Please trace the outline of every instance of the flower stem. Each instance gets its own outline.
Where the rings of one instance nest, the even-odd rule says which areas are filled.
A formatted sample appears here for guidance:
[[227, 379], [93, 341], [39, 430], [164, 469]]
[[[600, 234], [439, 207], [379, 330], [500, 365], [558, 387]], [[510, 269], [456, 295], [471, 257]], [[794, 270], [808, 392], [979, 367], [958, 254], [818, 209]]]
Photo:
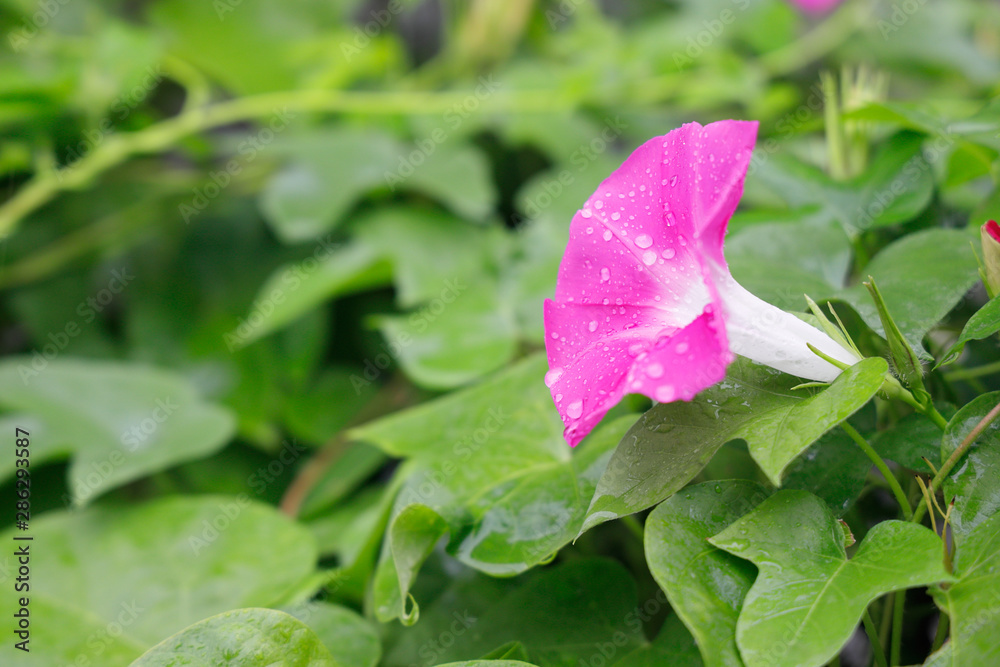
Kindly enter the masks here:
[[[302, 90], [260, 94], [184, 110], [178, 115], [137, 131], [111, 135], [74, 163], [61, 168], [53, 168], [39, 172], [0, 207], [0, 240], [12, 233], [21, 220], [50, 201], [61, 192], [86, 186], [98, 176], [135, 155], [166, 150], [185, 137], [202, 131], [236, 122], [259, 118], [282, 111], [381, 114], [415, 114], [444, 113], [467, 98], [469, 93], [403, 92], [382, 93], [328, 90]], [[496, 96], [489, 109], [550, 111], [565, 105], [549, 96], [530, 91]]]
[[[942, 465], [928, 486], [928, 495], [935, 494], [951, 471], [971, 446], [976, 439], [1000, 414], [1000, 402], [990, 410], [990, 411], [970, 432]], [[927, 500], [922, 500], [913, 514], [912, 521], [919, 522], [927, 511]]]
[[892, 636], [890, 650], [890, 665], [894, 667], [900, 664], [900, 659], [903, 629], [903, 621], [906, 591], [901, 590], [895, 592], [893, 601], [894, 605], [892, 616]]
[[944, 379], [950, 382], [955, 381], [972, 379], [987, 375], [991, 375], [996, 373], [1000, 373], [1000, 361], [969, 369], [960, 369], [943, 374]]
[[878, 632], [872, 619], [869, 611], [866, 609], [864, 613], [863, 620], [864, 627], [870, 643], [875, 663], [879, 667], [888, 667], [888, 665], [884, 651], [878, 639]]
[[841, 423], [841, 427], [872, 461], [886, 480], [902, 511], [907, 521], [912, 517], [913, 511], [906, 495], [902, 489], [896, 477], [885, 462], [857, 430], [846, 421]]

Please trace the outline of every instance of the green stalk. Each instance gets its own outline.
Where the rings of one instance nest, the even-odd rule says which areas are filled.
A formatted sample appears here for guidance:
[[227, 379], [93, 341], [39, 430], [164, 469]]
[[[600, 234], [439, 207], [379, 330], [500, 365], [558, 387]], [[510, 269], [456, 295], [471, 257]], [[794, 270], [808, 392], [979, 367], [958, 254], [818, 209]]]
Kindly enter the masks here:
[[[975, 440], [1000, 414], [1000, 403], [998, 403], [971, 431], [944, 463], [930, 483], [928, 489], [930, 495], [935, 494], [951, 471], [971, 446]], [[922, 500], [913, 514], [912, 521], [920, 522], [927, 510], [927, 500]]]
[[894, 606], [892, 616], [892, 637], [890, 649], [890, 665], [894, 667], [900, 664], [900, 659], [903, 628], [903, 620], [905, 605], [905, 590], [895, 591]]
[[910, 520], [913, 514], [912, 508], [896, 477], [885, 462], [857, 430], [846, 421], [841, 423], [841, 427], [872, 461], [886, 480], [902, 511], [906, 520]]
[[985, 365], [970, 369], [959, 369], [944, 374], [944, 379], [949, 382], [963, 380], [973, 379], [978, 377], [1000, 373], [1000, 362], [994, 362]]
[[[398, 92], [388, 93], [350, 92], [330, 90], [307, 90], [260, 94], [217, 103], [210, 106], [184, 110], [178, 115], [134, 132], [111, 135], [84, 156], [67, 167], [39, 172], [0, 207], [0, 240], [12, 233], [22, 219], [50, 201], [61, 192], [86, 187], [98, 176], [135, 155], [164, 151], [189, 135], [236, 122], [265, 117], [278, 111], [359, 113], [366, 114], [417, 114], [444, 113], [468, 98], [469, 93]], [[528, 92], [522, 93], [498, 94], [489, 104], [489, 109], [527, 111], [550, 111], [568, 105], [565, 100], [554, 99], [547, 93]]]
[[879, 667], [888, 667], [888, 665], [884, 651], [878, 639], [878, 632], [869, 612], [866, 608], [863, 618], [863, 622], [873, 653], [875, 664]]

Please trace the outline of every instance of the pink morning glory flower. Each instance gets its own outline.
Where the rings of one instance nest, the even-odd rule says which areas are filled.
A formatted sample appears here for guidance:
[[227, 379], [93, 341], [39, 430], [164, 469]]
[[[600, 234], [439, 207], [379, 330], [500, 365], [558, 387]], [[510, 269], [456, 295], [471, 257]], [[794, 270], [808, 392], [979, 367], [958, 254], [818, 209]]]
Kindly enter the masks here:
[[572, 219], [568, 244], [559, 269], [555, 300], [546, 300], [544, 314], [549, 371], [545, 379], [565, 426], [564, 437], [575, 446], [626, 393], [641, 393], [659, 402], [692, 399], [698, 392], [722, 380], [736, 353], [800, 377], [826, 382], [834, 380], [841, 370], [809, 350], [807, 343], [848, 366], [858, 358], [816, 328], [752, 295], [732, 278], [722, 252], [728, 222], [739, 201], [756, 136], [757, 122], [722, 121], [704, 127], [694, 122], [644, 143], [600, 185]]

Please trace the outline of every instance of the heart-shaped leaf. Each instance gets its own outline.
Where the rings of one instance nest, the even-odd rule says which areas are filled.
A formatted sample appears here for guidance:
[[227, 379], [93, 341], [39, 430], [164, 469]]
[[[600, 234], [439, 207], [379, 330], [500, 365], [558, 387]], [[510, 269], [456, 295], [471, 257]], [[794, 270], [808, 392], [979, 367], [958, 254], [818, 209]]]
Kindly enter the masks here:
[[819, 392], [792, 389], [800, 380], [741, 358], [729, 366], [726, 380], [698, 394], [693, 401], [659, 404], [646, 413], [623, 438], [599, 483], [583, 529], [654, 505], [676, 492], [695, 476], [722, 445], [733, 439], [746, 439], [753, 457], [775, 485], [780, 485], [784, 469], [814, 441], [866, 404], [881, 385], [888, 365], [880, 358], [867, 359], [846, 370], [829, 388]]
[[[317, 554], [314, 540], [306, 530], [272, 508], [240, 496], [170, 497], [138, 506], [94, 507], [74, 512], [49, 512], [31, 522], [29, 548], [32, 568], [30, 604], [33, 627], [29, 665], [73, 664], [81, 657], [108, 666], [125, 664], [165, 637], [211, 615], [240, 607], [282, 605], [313, 578]], [[0, 588], [0, 601], [6, 609], [14, 609], [18, 595], [11, 584]], [[10, 549], [0, 559], [0, 572], [17, 573], [17, 558]], [[11, 529], [0, 536], [9, 545], [16, 534]]]
[[[70, 493], [63, 499], [67, 504], [84, 505], [108, 490], [179, 463], [206, 456], [222, 448], [235, 432], [235, 420], [229, 411], [203, 400], [188, 381], [173, 373], [143, 366], [119, 363], [70, 360], [45, 360], [11, 357], [0, 364], [0, 406], [30, 418], [19, 427], [29, 429], [33, 464], [72, 455], [68, 478]], [[14, 457], [4, 457], [0, 463], [0, 479], [9, 476], [14, 470]], [[33, 433], [30, 424], [39, 425]]]
[[757, 572], [749, 563], [707, 543], [707, 539], [717, 534], [755, 507], [769, 496], [765, 488], [750, 481], [735, 480], [720, 482], [708, 482], [689, 487], [660, 504], [647, 518], [645, 532], [646, 558], [654, 578], [666, 593], [672, 607], [693, 635], [707, 666], [743, 667], [736, 644], [736, 625], [744, 597], [754, 581]]
[[243, 667], [272, 667], [277, 664], [286, 667], [353, 667], [336, 661], [313, 631], [303, 623], [287, 613], [268, 609], [252, 608], [222, 613], [197, 623], [156, 645], [134, 662], [131, 667], [175, 667], [179, 665], [239, 665]]
[[779, 492], [708, 541], [758, 566], [759, 575], [745, 598], [737, 625], [737, 644], [746, 667], [773, 667], [778, 664], [800, 667], [819, 667], [835, 656], [850, 637], [870, 602], [887, 592], [954, 580], [943, 567], [941, 539], [927, 528], [911, 523], [887, 520], [870, 529], [851, 560], [846, 557], [843, 530], [823, 501], [805, 491], [789, 490]]

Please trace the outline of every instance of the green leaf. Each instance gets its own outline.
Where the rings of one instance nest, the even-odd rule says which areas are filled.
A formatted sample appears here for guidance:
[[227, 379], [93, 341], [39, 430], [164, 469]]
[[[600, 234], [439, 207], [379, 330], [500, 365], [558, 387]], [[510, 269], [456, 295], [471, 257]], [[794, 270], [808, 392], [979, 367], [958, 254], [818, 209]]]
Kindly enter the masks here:
[[493, 262], [493, 247], [502, 241], [503, 232], [497, 229], [475, 226], [460, 218], [434, 209], [409, 207], [388, 207], [376, 209], [372, 214], [356, 218], [351, 225], [354, 241], [370, 248], [373, 254], [392, 259], [397, 301], [401, 307], [408, 308], [440, 297], [449, 290], [449, 283], [457, 280], [474, 281], [484, 276]]
[[[924, 415], [913, 413], [902, 418], [889, 429], [878, 432], [871, 438], [870, 442], [880, 456], [920, 473], [933, 474], [923, 459], [927, 458], [933, 465], [935, 470], [941, 467], [941, 429]], [[947, 417], [954, 408], [941, 411]]]
[[[487, 164], [482, 154], [467, 144], [429, 142], [430, 152], [411, 144], [403, 144], [387, 134], [377, 131], [335, 126], [334, 129], [316, 130], [285, 139], [275, 150], [291, 158], [290, 163], [275, 175], [262, 194], [261, 205], [276, 234], [286, 242], [307, 240], [329, 231], [342, 222], [347, 212], [365, 195], [374, 190], [413, 189], [427, 194], [445, 203], [457, 214], [483, 220], [492, 211], [496, 196]], [[460, 180], [463, 187], [454, 187]]]
[[[375, 608], [391, 615], [397, 613], [406, 594], [388, 595], [393, 589], [387, 569], [408, 570], [425, 558], [427, 545], [444, 529], [427, 513], [432, 511], [443, 519], [452, 538], [448, 550], [469, 566], [496, 575], [513, 575], [547, 560], [578, 534], [588, 504], [611, 451], [635, 417], [622, 417], [595, 431], [584, 444], [572, 451], [562, 438], [563, 427], [543, 381], [547, 367], [544, 357], [538, 354], [482, 384], [352, 430], [351, 437], [373, 443], [390, 455], [412, 458], [397, 475], [404, 481], [394, 508], [393, 528], [404, 511], [419, 512], [423, 525], [434, 527], [404, 549], [395, 545], [385, 550], [379, 568], [383, 586], [376, 586]], [[397, 525], [406, 535], [408, 518]], [[425, 509], [406, 510], [417, 504]]]
[[580, 664], [608, 664], [630, 653], [644, 643], [641, 631], [642, 608], [638, 606], [635, 582], [623, 565], [609, 559], [583, 558], [533, 572], [514, 580], [495, 580], [480, 576], [469, 578], [456, 573], [447, 574], [435, 600], [427, 604], [418, 624], [401, 632], [397, 641], [388, 647], [383, 664], [387, 667], [417, 666], [424, 667], [484, 655], [515, 640], [523, 645], [531, 662], [544, 667], [576, 667]]
[[[967, 452], [945, 481], [944, 488], [946, 499], [955, 503], [951, 518], [951, 526], [957, 541], [973, 532], [977, 527], [1000, 511], [1000, 477], [997, 473], [1000, 468], [1000, 421], [994, 419], [971, 445]], [[1000, 391], [979, 396], [960, 409], [948, 423], [942, 439], [942, 456], [949, 457], [973, 429], [1000, 401]]]
[[[30, 655], [37, 665], [72, 664], [81, 655], [100, 664], [121, 665], [165, 637], [205, 617], [238, 607], [283, 605], [286, 599], [313, 576], [317, 554], [315, 544], [308, 532], [269, 506], [250, 501], [244, 496], [204, 496], [167, 498], [144, 504], [47, 513], [31, 521], [31, 613], [34, 620]], [[0, 572], [17, 572], [17, 564], [12, 549], [0, 558]], [[0, 603], [13, 610], [16, 596], [12, 585], [0, 589]], [[0, 537], [11, 545], [14, 532], [6, 530]], [[105, 652], [123, 660], [106, 659]]]
[[992, 299], [975, 313], [968, 321], [964, 327], [959, 338], [954, 344], [943, 356], [937, 367], [951, 363], [959, 357], [966, 343], [972, 340], [983, 340], [1000, 331], [1000, 296]]
[[[120, 363], [59, 359], [48, 361], [40, 358], [10, 358], [0, 363], [0, 406], [28, 417], [41, 428], [32, 435], [32, 464], [72, 455], [67, 481], [70, 492], [63, 502], [83, 506], [99, 495], [118, 486], [192, 459], [203, 458], [221, 449], [235, 432], [235, 420], [229, 411], [203, 400], [189, 381], [173, 373], [144, 366]], [[13, 456], [0, 460], [0, 479], [11, 475], [14, 469]]]
[[226, 337], [226, 343], [231, 352], [290, 324], [328, 300], [388, 284], [392, 275], [391, 263], [365, 246], [352, 244], [344, 248], [335, 248], [279, 268], [261, 287], [250, 311]]
[[419, 608], [410, 595], [410, 590], [423, 563], [431, 553], [436, 543], [448, 532], [448, 525], [438, 513], [424, 505], [412, 504], [406, 506], [395, 515], [390, 524], [384, 549], [383, 562], [387, 565], [377, 570], [374, 583], [375, 613], [379, 620], [385, 622], [398, 618], [407, 626], [416, 623], [419, 617]]
[[283, 612], [266, 609], [241, 609], [216, 615], [189, 627], [155, 646], [133, 663], [131, 667], [178, 667], [182, 665], [238, 665], [242, 667], [271, 667], [278, 664], [287, 667], [349, 667], [335, 660], [313, 631], [302, 622]]
[[[906, 236], [885, 248], [865, 267], [863, 273], [876, 279], [887, 306], [904, 337], [918, 353], [926, 356], [921, 341], [928, 331], [943, 319], [978, 280], [978, 267], [975, 255], [969, 244], [970, 238], [965, 232], [947, 229], [931, 229]], [[873, 330], [884, 335], [877, 311], [864, 287], [859, 284], [841, 291], [837, 297], [849, 303]], [[927, 271], [925, 267], [935, 267], [933, 272]]]
[[[848, 238], [836, 224], [831, 222], [809, 223], [797, 220], [792, 222], [756, 224], [734, 234], [726, 240], [726, 259], [733, 275], [739, 283], [759, 297], [782, 309], [800, 311], [806, 309], [805, 293], [815, 300], [826, 300], [842, 287], [850, 265], [851, 250]], [[780, 271], [775, 270], [776, 265], [782, 267]]]
[[654, 641], [637, 649], [621, 660], [613, 663], [614, 667], [662, 667], [668, 665], [672, 667], [703, 667], [703, 663], [694, 639], [681, 622], [678, 616], [674, 614], [667, 618]]
[[[151, 9], [151, 20], [163, 37], [171, 43], [172, 53], [219, 80], [223, 85], [241, 94], [292, 90], [306, 71], [305, 63], [315, 68], [314, 58], [302, 58], [302, 45], [318, 37], [318, 26], [333, 26], [343, 16], [337, 5], [318, 6], [308, 0], [296, 0], [280, 5], [271, 0], [243, 0], [239, 5], [224, 3], [204, 3], [197, 0], [169, 0]], [[351, 38], [345, 34], [345, 41]]]
[[[823, 499], [836, 516], [842, 516], [851, 506], [864, 488], [867, 475], [872, 467], [872, 462], [856, 443], [841, 429], [837, 428], [828, 432], [809, 447], [787, 468], [782, 484], [783, 488], [805, 490]], [[923, 420], [929, 422], [926, 417], [920, 416]]]
[[994, 514], [965, 535], [958, 544], [954, 567], [959, 580], [946, 588], [939, 586], [931, 589], [935, 602], [950, 619], [951, 629], [949, 641], [925, 662], [925, 667], [974, 667], [997, 664], [1000, 659], [1000, 646], [995, 639], [1000, 633], [1000, 514]]
[[933, 191], [933, 177], [930, 167], [922, 156], [923, 137], [912, 133], [903, 133], [892, 137], [864, 173], [846, 182], [835, 181], [818, 168], [783, 153], [777, 154], [762, 162], [751, 178], [758, 179], [793, 208], [816, 206], [815, 220], [823, 222], [834, 219], [851, 235], [855, 236], [866, 230], [905, 222], [917, 216], [930, 202]]
[[710, 545], [705, 542], [761, 503], [769, 494], [764, 487], [751, 481], [733, 480], [720, 482], [707, 482], [689, 487], [660, 504], [647, 518], [645, 530], [645, 549], [650, 571], [667, 596], [673, 609], [693, 635], [706, 665], [743, 667], [736, 644], [736, 626], [743, 600], [756, 575], [755, 568], [745, 561]]
[[445, 281], [438, 296], [414, 312], [406, 315], [379, 317], [377, 321], [380, 329], [408, 377], [418, 384], [431, 389], [448, 389], [464, 385], [502, 367], [511, 360], [517, 349], [516, 323], [508, 309], [501, 303], [496, 282], [486, 279], [478, 284], [470, 284], [461, 278]]
[[867, 359], [844, 371], [830, 387], [822, 391], [791, 390], [802, 381], [741, 358], [729, 366], [726, 380], [702, 392], [692, 401], [656, 405], [640, 419], [620, 443], [599, 483], [583, 529], [650, 507], [675, 493], [696, 475], [723, 444], [737, 438], [746, 440], [754, 459], [775, 485], [780, 485], [783, 472], [810, 444], [863, 406], [880, 387], [888, 365], [880, 358]]
[[324, 470], [322, 475], [311, 488], [301, 507], [300, 516], [306, 519], [318, 516], [342, 500], [384, 465], [389, 460], [381, 451], [364, 443], [345, 444], [346, 449], [339, 454], [334, 462]]
[[345, 667], [376, 667], [381, 656], [381, 645], [379, 636], [372, 623], [348, 608], [322, 602], [308, 602], [282, 610], [306, 624], [319, 638], [336, 661]]
[[852, 559], [847, 559], [842, 528], [821, 499], [802, 491], [786, 490], [776, 494], [708, 541], [755, 564], [760, 571], [744, 602], [737, 626], [737, 642], [746, 667], [773, 667], [777, 664], [801, 667], [819, 667], [835, 656], [850, 637], [870, 602], [890, 591], [954, 580], [943, 568], [941, 539], [927, 528], [912, 523], [883, 521], [868, 532]]

